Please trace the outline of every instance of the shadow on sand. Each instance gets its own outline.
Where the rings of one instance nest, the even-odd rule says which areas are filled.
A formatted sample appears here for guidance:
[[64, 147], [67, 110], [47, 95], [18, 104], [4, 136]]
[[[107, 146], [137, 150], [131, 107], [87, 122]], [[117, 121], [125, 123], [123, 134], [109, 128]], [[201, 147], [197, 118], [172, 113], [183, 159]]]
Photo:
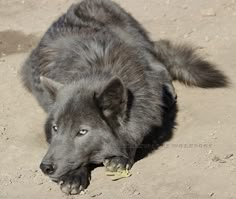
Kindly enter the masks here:
[[176, 123], [176, 118], [178, 110], [178, 107], [176, 103], [174, 103], [171, 108], [167, 109], [164, 109], [163, 114], [163, 122], [162, 126], [158, 127], [152, 127], [151, 131], [144, 139], [142, 143], [138, 149], [137, 150], [135, 158], [135, 162], [136, 162], [144, 158], [154, 151], [158, 149], [160, 146], [164, 145], [164, 143], [172, 138], [173, 134], [173, 130], [175, 129]]

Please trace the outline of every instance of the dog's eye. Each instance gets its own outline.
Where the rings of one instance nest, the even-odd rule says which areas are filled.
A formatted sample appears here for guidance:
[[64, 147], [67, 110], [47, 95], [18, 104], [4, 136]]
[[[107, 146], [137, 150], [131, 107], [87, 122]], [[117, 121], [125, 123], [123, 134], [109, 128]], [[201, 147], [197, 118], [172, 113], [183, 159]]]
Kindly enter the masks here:
[[58, 129], [57, 125], [54, 124], [52, 127], [53, 131], [56, 132], [58, 131]]
[[88, 130], [86, 129], [82, 129], [77, 133], [80, 135], [84, 135], [88, 133]]

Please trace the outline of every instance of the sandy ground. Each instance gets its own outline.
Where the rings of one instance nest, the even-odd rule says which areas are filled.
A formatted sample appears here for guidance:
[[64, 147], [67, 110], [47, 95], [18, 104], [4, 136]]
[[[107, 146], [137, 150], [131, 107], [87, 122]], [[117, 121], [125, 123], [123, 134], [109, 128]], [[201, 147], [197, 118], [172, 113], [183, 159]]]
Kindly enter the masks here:
[[67, 9], [74, 0], [59, 0], [55, 1], [43, 0], [0, 0], [0, 150], [0, 199], [31, 199], [66, 198], [70, 199], [77, 198], [86, 199], [90, 198], [113, 199], [135, 198], [140, 199], [203, 199], [213, 198], [222, 199], [236, 199], [236, 89], [235, 85], [236, 69], [236, 0], [128, 0], [117, 0], [120, 4], [134, 15], [149, 31], [153, 39], [168, 38], [179, 41], [188, 41], [200, 46], [200, 50], [211, 60], [217, 63], [222, 70], [231, 78], [232, 84], [231, 88], [207, 90], [196, 88], [188, 88], [175, 82], [179, 103], [179, 111], [177, 119], [178, 125], [174, 133], [174, 137], [163, 146], [147, 157], [136, 163], [132, 170], [133, 176], [113, 183], [104, 173], [104, 168], [98, 168], [93, 171], [91, 184], [86, 194], [79, 196], [66, 196], [60, 191], [58, 186], [41, 173], [38, 167], [42, 157], [47, 149], [43, 134], [43, 126], [45, 115], [36, 102], [34, 98], [23, 89], [19, 80], [18, 71], [29, 51], [36, 43], [40, 37], [54, 19]]

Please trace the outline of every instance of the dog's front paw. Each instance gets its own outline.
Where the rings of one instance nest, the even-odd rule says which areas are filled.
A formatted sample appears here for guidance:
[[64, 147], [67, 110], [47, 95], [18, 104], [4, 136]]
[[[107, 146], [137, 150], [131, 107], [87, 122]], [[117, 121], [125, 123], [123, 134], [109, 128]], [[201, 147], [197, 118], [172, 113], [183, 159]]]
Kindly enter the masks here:
[[131, 165], [129, 161], [129, 160], [122, 157], [113, 157], [105, 159], [103, 163], [107, 170], [108, 171], [113, 172], [120, 171], [128, 169], [128, 171], [131, 167]]
[[82, 167], [78, 169], [70, 172], [61, 178], [60, 185], [61, 191], [69, 195], [75, 195], [80, 193], [85, 190], [88, 186], [90, 182], [91, 177], [90, 170], [86, 167]]
[[131, 169], [131, 162], [127, 159], [120, 157], [111, 157], [113, 158], [109, 158], [105, 159], [103, 163], [106, 168], [107, 172], [106, 174], [109, 176], [112, 176], [112, 180], [118, 180], [122, 178], [130, 177], [131, 175], [132, 174], [128, 171]]

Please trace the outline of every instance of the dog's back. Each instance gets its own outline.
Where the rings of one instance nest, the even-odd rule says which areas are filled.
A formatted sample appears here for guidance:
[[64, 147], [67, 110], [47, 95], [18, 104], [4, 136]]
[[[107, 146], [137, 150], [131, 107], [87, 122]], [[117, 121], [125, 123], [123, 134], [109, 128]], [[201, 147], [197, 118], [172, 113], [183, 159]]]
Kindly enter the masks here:
[[[68, 12], [53, 23], [44, 36], [25, 64], [22, 71], [24, 81], [27, 88], [32, 91], [37, 98], [40, 104], [45, 110], [49, 109], [51, 102], [47, 95], [43, 90], [40, 80], [40, 76], [44, 76], [65, 84], [77, 81], [83, 77], [90, 76], [97, 76], [89, 84], [96, 86], [101, 85], [101, 80], [105, 81], [110, 79], [113, 75], [121, 78], [126, 86], [135, 94], [142, 96], [148, 96], [150, 92], [156, 93], [159, 97], [161, 94], [161, 85], [165, 82], [171, 86], [171, 79], [166, 69], [155, 57], [155, 51], [153, 43], [150, 41], [145, 31], [138, 22], [117, 5], [107, 0], [88, 0], [78, 4], [72, 5]], [[146, 88], [147, 84], [151, 84], [154, 91]], [[153, 74], [152, 69], [153, 67], [157, 72]]]
[[[167, 42], [159, 42], [155, 44], [149, 40], [146, 32], [142, 27], [135, 19], [116, 4], [108, 0], [86, 0], [78, 4], [72, 5], [68, 11], [56, 21], [52, 25], [45, 34], [38, 45], [32, 52], [22, 69], [22, 78], [25, 85], [35, 96], [40, 104], [46, 111], [50, 111], [53, 102], [49, 95], [45, 90], [39, 76], [43, 76], [62, 84], [69, 84], [80, 81], [80, 84], [88, 84], [88, 89], [100, 91], [112, 77], [119, 77], [135, 99], [132, 105], [132, 110], [130, 114], [134, 119], [136, 123], [143, 122], [143, 116], [148, 126], [153, 124], [158, 125], [161, 123], [161, 107], [170, 105], [174, 102], [176, 97], [172, 83], [172, 78], [180, 80], [190, 85], [196, 85], [204, 87], [219, 87], [227, 85], [227, 78], [210, 63], [201, 59], [192, 49], [185, 46], [174, 46]], [[170, 103], [166, 104], [163, 100], [163, 96], [168, 93]]]

